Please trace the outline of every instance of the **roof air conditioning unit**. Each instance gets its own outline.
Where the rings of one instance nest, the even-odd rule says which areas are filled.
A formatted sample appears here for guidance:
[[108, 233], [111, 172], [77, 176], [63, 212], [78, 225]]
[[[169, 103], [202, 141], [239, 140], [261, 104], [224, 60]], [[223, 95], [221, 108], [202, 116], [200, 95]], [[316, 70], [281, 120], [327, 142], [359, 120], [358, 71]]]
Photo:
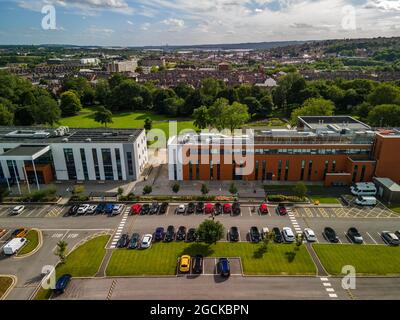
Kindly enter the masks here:
[[63, 142], [67, 143], [69, 140], [68, 138], [63, 138], [62, 141]]
[[85, 141], [87, 142], [91, 142], [93, 140], [90, 138], [86, 138]]

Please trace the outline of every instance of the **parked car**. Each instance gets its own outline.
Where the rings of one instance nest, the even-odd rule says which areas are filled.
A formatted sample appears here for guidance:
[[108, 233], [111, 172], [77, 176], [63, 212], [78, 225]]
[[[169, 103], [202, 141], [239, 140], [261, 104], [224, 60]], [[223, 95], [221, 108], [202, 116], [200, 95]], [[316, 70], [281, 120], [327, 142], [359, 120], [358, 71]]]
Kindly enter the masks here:
[[184, 214], [186, 210], [185, 205], [181, 204], [177, 207], [176, 212], [179, 214]]
[[11, 239], [14, 238], [22, 238], [26, 236], [29, 230], [27, 228], [23, 227], [16, 229], [11, 233], [10, 237]]
[[142, 205], [137, 203], [131, 206], [131, 210], [130, 211], [132, 215], [140, 215], [142, 210]]
[[382, 237], [385, 242], [390, 245], [396, 246], [400, 245], [400, 240], [398, 236], [394, 233], [389, 231], [383, 231], [381, 234]]
[[205, 210], [204, 208], [205, 214], [213, 214], [214, 212], [214, 205], [211, 203], [207, 203], [205, 206]]
[[54, 291], [55, 293], [60, 294], [64, 293], [67, 287], [71, 280], [72, 276], [69, 274], [64, 274], [57, 280]]
[[163, 240], [165, 232], [164, 233], [164, 228], [162, 227], [158, 227], [157, 229], [156, 227], [154, 238], [156, 241], [160, 241]]
[[234, 226], [230, 228], [228, 236], [229, 236], [229, 241], [235, 242], [239, 241], [239, 231], [238, 227]]
[[235, 215], [239, 215], [241, 212], [240, 203], [236, 201], [232, 204], [232, 213]]
[[111, 215], [113, 211], [114, 207], [114, 205], [112, 204], [106, 204], [105, 206], [104, 213], [108, 215]]
[[252, 226], [249, 231], [249, 238], [251, 242], [253, 242], [258, 243], [261, 239], [260, 233], [257, 227], [256, 226]]
[[203, 213], [204, 211], [204, 203], [202, 202], [198, 202], [196, 205], [196, 213]]
[[150, 204], [146, 203], [142, 205], [141, 215], [145, 215], [149, 214], [150, 210]]
[[196, 229], [194, 228], [190, 228], [187, 233], [186, 241], [191, 242], [196, 241], [197, 237], [196, 233]]
[[179, 271], [182, 273], [186, 273], [190, 271], [190, 261], [191, 259], [189, 255], [184, 255], [180, 258], [180, 262]]
[[88, 209], [89, 209], [90, 205], [88, 204], [82, 204], [84, 205], [80, 205], [77, 211], [78, 216], [79, 215], [83, 215], [86, 214]]
[[68, 211], [68, 215], [75, 215], [77, 212], [79, 208], [79, 206], [75, 205], [73, 207], [72, 205]]
[[259, 213], [262, 214], [268, 214], [269, 210], [268, 211], [268, 207], [266, 203], [262, 203], [259, 208]]
[[125, 207], [125, 205], [121, 204], [117, 204], [113, 206], [113, 209], [111, 214], [114, 216], [119, 215], [122, 213]]
[[263, 240], [264, 239], [268, 236], [269, 232], [269, 228], [267, 227], [263, 227], [261, 232], [261, 236]]
[[97, 205], [95, 212], [97, 214], [103, 214], [105, 212], [106, 204], [104, 203], [99, 203], [101, 204]]
[[192, 264], [192, 272], [195, 274], [201, 274], [203, 271], [203, 256], [199, 255], [196, 255]]
[[226, 258], [219, 258], [217, 265], [217, 273], [218, 273], [223, 277], [229, 277], [230, 275], [230, 264], [228, 259]]
[[193, 214], [195, 212], [196, 208], [196, 204], [193, 202], [189, 202], [187, 206], [187, 208], [186, 213], [191, 214]]
[[128, 247], [130, 249], [134, 249], [138, 248], [140, 243], [139, 244], [140, 240], [140, 235], [137, 233], [133, 233], [129, 242]]
[[285, 241], [286, 242], [291, 243], [295, 241], [295, 237], [293, 232], [291, 228], [289, 227], [285, 227], [283, 228], [282, 229], [282, 234]]
[[25, 238], [13, 238], [3, 246], [3, 251], [5, 255], [12, 255], [16, 253], [27, 243], [27, 239]]
[[186, 237], [186, 227], [182, 226], [181, 225], [178, 229], [177, 233], [176, 234], [176, 240], [180, 241], [184, 241]]
[[274, 242], [278, 243], [282, 243], [283, 241], [281, 232], [279, 228], [278, 227], [274, 227], [272, 230], [273, 234], [273, 238]]
[[223, 210], [223, 205], [222, 207], [221, 203], [217, 202], [216, 204], [215, 202], [214, 211], [215, 215], [218, 215], [222, 214]]
[[356, 204], [362, 206], [376, 206], [377, 204], [377, 199], [373, 196], [363, 196], [359, 195], [355, 201]]
[[21, 205], [14, 207], [11, 212], [11, 215], [18, 215], [23, 212], [23, 211], [25, 208], [25, 206]]
[[229, 203], [225, 203], [223, 206], [223, 213], [226, 214], [231, 214], [232, 212], [232, 205]]
[[[395, 232], [395, 234], [400, 240], [400, 230], [399, 230]], [[1, 236], [1, 231], [0, 233], [0, 238]]]
[[4, 229], [0, 228], [0, 239], [7, 233], [7, 229]]
[[161, 214], [165, 214], [166, 213], [168, 208], [168, 204], [167, 202], [163, 202], [160, 207], [159, 213]]
[[279, 204], [276, 209], [277, 214], [282, 216], [287, 214], [287, 210], [285, 206], [286, 205], [280, 204]]
[[150, 209], [150, 214], [157, 214], [160, 208], [160, 206], [157, 202], [153, 202]]
[[339, 241], [339, 240], [338, 236], [337, 236], [335, 231], [330, 227], [326, 227], [323, 234], [326, 239], [327, 240], [332, 243], [338, 243]]
[[313, 230], [309, 228], [305, 228], [303, 231], [304, 238], [309, 242], [316, 242], [317, 240], [316, 236]]
[[361, 234], [359, 232], [355, 227], [348, 228], [347, 235], [352, 242], [358, 244], [362, 244], [363, 242], [363, 238]]
[[142, 239], [141, 242], [140, 248], [146, 249], [147, 248], [151, 247], [152, 241], [152, 235], [150, 234], [145, 234]]
[[174, 240], [175, 236], [175, 230], [174, 226], [170, 225], [171, 226], [168, 226], [165, 236], [164, 241], [170, 242]]
[[87, 214], [94, 214], [96, 212], [97, 206], [98, 205], [90, 205], [87, 211]]
[[127, 234], [122, 234], [122, 235], [119, 239], [117, 243], [117, 247], [119, 248], [123, 248], [127, 247], [127, 246], [129, 242], [129, 235]]

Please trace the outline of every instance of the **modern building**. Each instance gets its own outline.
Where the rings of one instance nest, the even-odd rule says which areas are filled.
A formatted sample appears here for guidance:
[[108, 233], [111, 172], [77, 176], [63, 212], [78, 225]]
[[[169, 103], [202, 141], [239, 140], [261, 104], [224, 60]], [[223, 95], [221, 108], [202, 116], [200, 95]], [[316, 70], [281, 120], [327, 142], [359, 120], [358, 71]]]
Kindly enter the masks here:
[[66, 126], [55, 129], [31, 127], [0, 127], [0, 178], [4, 183], [19, 185], [28, 182], [38, 187], [42, 184], [48, 184], [55, 180], [60, 181], [102, 181], [109, 180], [120, 181], [137, 180], [144, 168], [148, 160], [146, 135], [144, 129], [70, 129]]
[[349, 116], [317, 117], [299, 117], [297, 129], [250, 130], [235, 136], [213, 133], [189, 134], [171, 137], [168, 142], [169, 172], [169, 180], [238, 180], [323, 182], [326, 186], [335, 185], [347, 185], [355, 182], [366, 181], [371, 181], [374, 176], [389, 178], [396, 182], [400, 182], [400, 151], [400, 132], [396, 130], [374, 130], [367, 125]]
[[138, 61], [136, 60], [129, 60], [125, 61], [114, 61], [107, 64], [107, 71], [111, 73], [114, 73], [135, 72], [138, 66]]
[[400, 185], [388, 178], [379, 178], [375, 177], [373, 180], [377, 188], [377, 192], [379, 197], [389, 203], [400, 203]]

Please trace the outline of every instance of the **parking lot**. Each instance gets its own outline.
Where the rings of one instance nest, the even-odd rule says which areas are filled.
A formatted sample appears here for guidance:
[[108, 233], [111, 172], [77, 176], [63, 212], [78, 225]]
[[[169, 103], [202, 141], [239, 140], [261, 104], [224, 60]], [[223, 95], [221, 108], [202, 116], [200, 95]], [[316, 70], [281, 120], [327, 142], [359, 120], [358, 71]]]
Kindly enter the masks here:
[[[25, 205], [25, 209], [19, 214], [12, 217], [19, 218], [53, 218], [57, 217], [61, 215], [65, 212], [66, 208], [64, 206], [55, 204], [53, 205], [36, 205]], [[9, 217], [12, 210], [16, 205], [2, 205], [0, 208], [0, 218]]]
[[[196, 277], [201, 275], [212, 276], [213, 276], [218, 274], [217, 269], [218, 258], [210, 257], [205, 257], [203, 260], [203, 272], [200, 274], [193, 274], [192, 271], [193, 258], [192, 257], [191, 262], [190, 271], [187, 273], [182, 273], [179, 271], [179, 267], [177, 267], [177, 276], [189, 276], [193, 277], [194, 276]], [[230, 268], [231, 276], [242, 276], [242, 268], [240, 258], [234, 257], [232, 258], [228, 257]], [[179, 260], [177, 265], [179, 266]]]

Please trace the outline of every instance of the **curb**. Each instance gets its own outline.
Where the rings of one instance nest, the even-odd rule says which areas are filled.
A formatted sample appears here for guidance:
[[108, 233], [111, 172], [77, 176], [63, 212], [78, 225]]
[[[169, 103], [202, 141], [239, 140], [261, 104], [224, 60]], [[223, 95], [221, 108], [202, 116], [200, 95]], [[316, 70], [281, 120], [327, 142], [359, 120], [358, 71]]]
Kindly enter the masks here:
[[26, 254], [22, 255], [18, 255], [13, 258], [17, 259], [21, 259], [26, 258], [33, 255], [34, 254], [40, 250], [43, 245], [43, 235], [41, 230], [34, 228], [33, 228], [29, 231], [36, 231], [38, 234], [38, 244], [36, 248], [30, 252]]
[[11, 291], [16, 285], [18, 280], [17, 276], [13, 275], [1, 275], [0, 273], [0, 276], [4, 277], [8, 277], [12, 279], [12, 282], [8, 289], [7, 289], [3, 295], [0, 299], [1, 300], [5, 300]]

